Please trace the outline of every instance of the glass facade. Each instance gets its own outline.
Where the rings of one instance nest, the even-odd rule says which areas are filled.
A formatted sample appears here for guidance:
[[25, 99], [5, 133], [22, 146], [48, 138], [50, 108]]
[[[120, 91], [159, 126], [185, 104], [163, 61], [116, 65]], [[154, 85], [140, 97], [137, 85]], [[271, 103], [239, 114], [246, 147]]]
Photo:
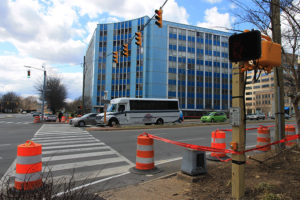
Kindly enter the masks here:
[[[230, 107], [231, 97], [231, 65], [228, 58], [228, 41], [229, 33], [165, 21], [163, 23], [163, 28], [159, 28], [155, 25], [155, 21], [146, 16], [141, 18], [128, 21], [108, 24], [98, 24], [90, 43], [86, 53], [86, 63], [85, 94], [91, 97], [92, 106], [94, 110], [98, 107], [104, 105], [106, 93], [107, 91], [107, 100], [122, 97], [149, 98], [178, 98], [182, 110], [226, 110]], [[142, 31], [142, 47], [136, 46], [134, 37], [135, 32]], [[122, 44], [128, 44], [129, 57], [122, 56]], [[112, 53], [118, 50], [118, 63], [114, 63]]]
[[219, 110], [224, 109], [228, 109], [230, 105], [229, 103], [231, 98], [231, 72], [232, 66], [229, 62], [228, 55], [228, 36], [225, 36], [198, 31], [169, 26], [168, 31], [169, 35], [168, 40], [169, 44], [168, 53], [168, 98], [178, 98], [182, 109], [215, 109]]

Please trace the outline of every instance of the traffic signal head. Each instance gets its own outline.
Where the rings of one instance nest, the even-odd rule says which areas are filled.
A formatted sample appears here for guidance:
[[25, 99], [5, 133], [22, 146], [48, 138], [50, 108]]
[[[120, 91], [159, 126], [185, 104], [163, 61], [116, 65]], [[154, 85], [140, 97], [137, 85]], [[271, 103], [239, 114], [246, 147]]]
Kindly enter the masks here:
[[155, 15], [156, 20], [155, 24], [159, 27], [162, 28], [162, 9], [158, 9], [160, 10], [155, 10], [156, 16]]
[[30, 78], [30, 70], [28, 70], [27, 73], [27, 78]]
[[261, 34], [260, 32], [256, 30], [256, 31], [245, 32], [240, 34], [235, 34], [229, 37], [229, 60], [232, 62], [236, 62], [253, 60], [258, 59], [261, 57]]
[[129, 55], [128, 50], [128, 44], [123, 44], [123, 48], [122, 55], [126, 57], [128, 57], [128, 53]]
[[114, 52], [113, 53], [113, 61], [116, 63], [118, 63], [118, 52], [116, 51]]
[[135, 36], [136, 41], [135, 44], [141, 47], [142, 45], [142, 43], [141, 32], [136, 32], [135, 34], [136, 38]]

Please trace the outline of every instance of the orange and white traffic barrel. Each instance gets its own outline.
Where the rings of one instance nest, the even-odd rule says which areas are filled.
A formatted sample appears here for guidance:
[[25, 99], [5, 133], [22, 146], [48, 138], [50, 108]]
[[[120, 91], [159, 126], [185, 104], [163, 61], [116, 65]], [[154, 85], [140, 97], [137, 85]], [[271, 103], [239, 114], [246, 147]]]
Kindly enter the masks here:
[[28, 140], [26, 143], [18, 145], [17, 150], [17, 159], [16, 168], [15, 183], [14, 187], [18, 190], [31, 190], [38, 189], [42, 184], [42, 145]]
[[64, 116], [62, 116], [61, 122], [64, 123], [66, 121], [66, 117]]
[[[226, 147], [226, 133], [224, 131], [216, 130], [211, 133], [211, 147], [213, 148], [224, 149], [225, 151]], [[207, 158], [210, 160], [217, 161], [221, 161], [225, 160], [229, 158], [226, 154], [227, 153], [221, 152], [212, 152]]]
[[[285, 133], [286, 137], [292, 136], [296, 134], [296, 130], [294, 126], [292, 125], [286, 125], [285, 128]], [[288, 148], [290, 148], [297, 144], [297, 139], [293, 140], [292, 140], [285, 142], [285, 146]]]
[[153, 143], [153, 139], [149, 137], [146, 135], [139, 135], [137, 138], [137, 143], [136, 162], [136, 169], [141, 170], [150, 170], [154, 169], [154, 156]]
[[34, 119], [34, 123], [40, 123], [40, 117], [39, 116], [35, 116]]
[[[270, 138], [270, 129], [268, 127], [264, 126], [260, 126], [259, 128], [258, 126], [257, 133], [257, 143], [256, 147], [260, 147], [265, 145], [270, 144], [271, 139]], [[260, 151], [265, 151], [263, 152], [271, 150], [271, 146], [266, 146], [268, 147], [265, 147], [257, 150]]]

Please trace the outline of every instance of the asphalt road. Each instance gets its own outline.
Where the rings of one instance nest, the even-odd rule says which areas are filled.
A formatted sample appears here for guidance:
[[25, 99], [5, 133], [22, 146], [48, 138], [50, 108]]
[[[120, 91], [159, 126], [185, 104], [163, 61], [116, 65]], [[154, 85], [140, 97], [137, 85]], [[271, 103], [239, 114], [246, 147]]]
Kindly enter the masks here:
[[[4, 174], [8, 168], [12, 171], [15, 166], [10, 166], [16, 157], [17, 145], [23, 143], [27, 140], [32, 138], [43, 145], [43, 162], [50, 166], [55, 177], [65, 177], [73, 175], [69, 172], [76, 172], [75, 179], [81, 179], [86, 183], [78, 184], [79, 188], [83, 185], [91, 185], [92, 191], [99, 191], [119, 187], [130, 184], [134, 184], [166, 175], [180, 170], [182, 156], [185, 149], [176, 145], [158, 141], [154, 141], [155, 160], [155, 164], [162, 172], [155, 174], [141, 175], [130, 173], [128, 170], [135, 166], [137, 136], [144, 132], [175, 141], [204, 146], [210, 146], [211, 138], [211, 132], [217, 129], [230, 129], [231, 125], [219, 125], [213, 124], [181, 128], [179, 127], [174, 128], [106, 131], [91, 131], [90, 133], [81, 128], [72, 127], [67, 124], [34, 124], [31, 115], [22, 115], [18, 114], [8, 118], [4, 118], [0, 114], [0, 137], [2, 138], [0, 144], [0, 175]], [[256, 146], [256, 130], [251, 130], [246, 133], [247, 149]], [[274, 125], [274, 122], [270, 123], [261, 121], [256, 123], [249, 123], [246, 127], [258, 127], [258, 125]], [[226, 137], [227, 149], [231, 140], [231, 132], [227, 132]], [[274, 128], [271, 128], [271, 137], [274, 138]], [[94, 176], [89, 180], [85, 180], [85, 176]]]
[[2, 177], [7, 170], [15, 159], [17, 151], [17, 145], [24, 143], [26, 140], [31, 139], [34, 134], [41, 126], [41, 124], [34, 124], [32, 116], [28, 114], [29, 115], [23, 114], [25, 115], [19, 114], [12, 114], [8, 115], [2, 114], [0, 116], [0, 139], [1, 137], [0, 144], [0, 177]]

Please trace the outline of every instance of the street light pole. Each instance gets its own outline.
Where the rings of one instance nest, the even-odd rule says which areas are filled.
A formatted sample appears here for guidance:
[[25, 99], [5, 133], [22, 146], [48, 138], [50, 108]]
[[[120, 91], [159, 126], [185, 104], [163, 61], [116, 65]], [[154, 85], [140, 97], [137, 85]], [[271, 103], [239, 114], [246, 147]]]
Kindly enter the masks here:
[[42, 67], [43, 69], [38, 68], [30, 66], [25, 66], [23, 67], [30, 68], [31, 68], [45, 72], [43, 74], [43, 83], [42, 98], [42, 108], [41, 106], [42, 122], [44, 119], [44, 112], [45, 98], [46, 82], [46, 69], [44, 65]]
[[42, 66], [42, 67], [44, 70], [44, 75], [43, 86], [42, 101], [42, 120], [44, 120], [44, 111], [45, 97], [45, 91], [46, 87], [45, 89], [46, 85], [46, 73], [45, 66]]

